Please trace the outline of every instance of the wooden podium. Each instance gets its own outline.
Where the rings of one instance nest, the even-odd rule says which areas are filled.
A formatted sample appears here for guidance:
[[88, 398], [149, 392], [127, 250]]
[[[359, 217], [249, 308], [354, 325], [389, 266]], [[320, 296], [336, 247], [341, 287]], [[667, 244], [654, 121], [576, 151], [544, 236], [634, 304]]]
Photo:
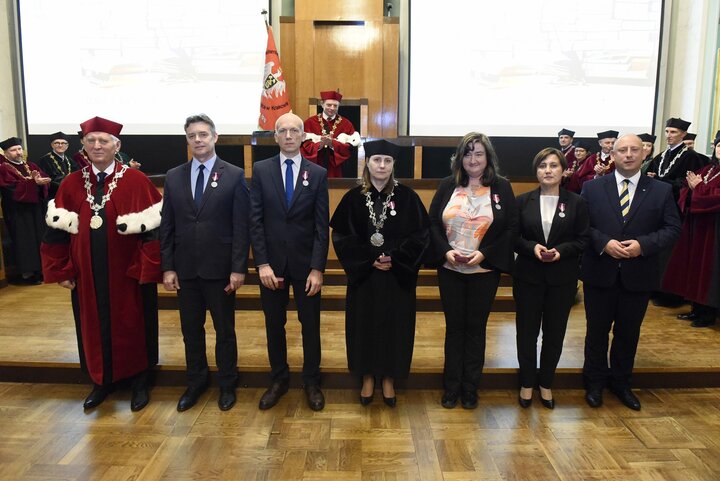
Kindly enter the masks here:
[[399, 43], [399, 22], [397, 17], [383, 17], [383, 2], [336, 2], [325, 0], [295, 0], [295, 17], [281, 17], [281, 60], [291, 104], [294, 111], [304, 118], [312, 108], [312, 99], [316, 99], [321, 91], [339, 89], [345, 99], [366, 99], [367, 105], [362, 111], [367, 119], [356, 126], [363, 136], [393, 138], [397, 137]]

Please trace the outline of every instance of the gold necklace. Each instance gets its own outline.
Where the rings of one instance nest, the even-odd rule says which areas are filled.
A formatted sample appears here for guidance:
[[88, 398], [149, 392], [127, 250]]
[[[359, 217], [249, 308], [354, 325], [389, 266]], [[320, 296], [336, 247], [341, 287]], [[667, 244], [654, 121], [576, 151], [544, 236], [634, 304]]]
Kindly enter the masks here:
[[65, 166], [67, 167], [67, 172], [60, 166], [55, 157], [52, 151], [49, 154], [51, 159], [53, 163], [57, 169], [63, 176], [63, 177], [67, 175], [71, 172], [71, 166], [68, 159], [67, 158], [63, 156], [62, 160], [66, 161], [65, 162]]
[[[318, 115], [319, 124], [320, 122], [322, 136], [328, 135], [328, 133], [326, 129], [325, 128], [325, 124], [323, 121], [322, 115], [320, 112]], [[341, 116], [337, 115], [336, 119], [333, 124], [332, 128], [329, 133], [334, 139], [334, 133], [341, 120]]]
[[[25, 162], [23, 161], [18, 164], [8, 159], [8, 164], [17, 174], [19, 176], [24, 179], [28, 180], [32, 178], [32, 176], [29, 168]], [[27, 172], [27, 176], [20, 172], [20, 170], [14, 165], [19, 165], [23, 167]]]
[[715, 170], [715, 165], [713, 165], [708, 171], [703, 178], [703, 179], [704, 184], [707, 184], [713, 180], [720, 175], [720, 170], [711, 177], [710, 178], [710, 174]]
[[89, 167], [83, 168], [82, 173], [87, 196], [86, 195], [86, 200], [90, 205], [91, 209], [94, 213], [90, 220], [90, 227], [93, 229], [97, 229], [101, 227], [103, 223], [103, 218], [99, 215], [99, 211], [103, 209], [106, 203], [110, 198], [117, 185], [118, 180], [123, 177], [129, 166], [123, 165], [119, 173], [115, 167], [114, 171], [114, 175], [112, 180], [108, 186], [108, 191], [102, 197], [101, 204], [96, 203], [91, 191], [92, 185], [89, 179]]

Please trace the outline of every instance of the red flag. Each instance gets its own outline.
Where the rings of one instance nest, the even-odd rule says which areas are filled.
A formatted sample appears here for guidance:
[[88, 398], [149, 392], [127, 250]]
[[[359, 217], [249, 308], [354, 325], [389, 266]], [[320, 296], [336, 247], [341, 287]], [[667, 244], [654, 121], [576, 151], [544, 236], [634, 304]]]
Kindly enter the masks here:
[[259, 130], [274, 130], [276, 119], [286, 113], [291, 111], [291, 107], [289, 101], [286, 89], [286, 83], [283, 76], [278, 53], [276, 47], [273, 34], [272, 27], [266, 23], [268, 36], [263, 81], [263, 91], [261, 97], [260, 112], [258, 124]]

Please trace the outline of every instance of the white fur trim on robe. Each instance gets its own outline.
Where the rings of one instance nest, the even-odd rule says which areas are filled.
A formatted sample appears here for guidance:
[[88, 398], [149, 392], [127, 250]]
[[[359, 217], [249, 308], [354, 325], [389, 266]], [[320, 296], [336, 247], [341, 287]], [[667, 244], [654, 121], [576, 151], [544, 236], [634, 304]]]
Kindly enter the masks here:
[[124, 235], [137, 234], [152, 230], [159, 227], [161, 218], [161, 210], [163, 202], [161, 201], [140, 212], [127, 214], [118, 216], [116, 222], [118, 232]]
[[71, 234], [78, 234], [79, 217], [78, 213], [70, 211], [60, 207], [56, 207], [55, 203], [55, 199], [51, 199], [48, 204], [48, 209], [45, 217], [46, 223], [49, 227], [65, 231]]

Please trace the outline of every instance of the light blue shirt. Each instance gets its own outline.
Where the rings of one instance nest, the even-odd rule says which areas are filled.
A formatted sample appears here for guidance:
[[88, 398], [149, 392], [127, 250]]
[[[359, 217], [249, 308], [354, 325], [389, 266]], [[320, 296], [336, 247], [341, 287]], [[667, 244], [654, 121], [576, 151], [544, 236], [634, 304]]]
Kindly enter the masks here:
[[[204, 174], [204, 180], [203, 193], [207, 186], [210, 175], [214, 166], [217, 156], [215, 155], [208, 160], [202, 163], [205, 167], [203, 174]], [[195, 193], [195, 187], [197, 180], [199, 172], [199, 167], [201, 164], [201, 162], [194, 158], [192, 159], [191, 174], [191, 188], [194, 199]]]
[[[297, 181], [300, 169], [301, 157], [300, 153], [294, 157], [289, 159], [293, 162], [292, 170], [293, 172], [293, 186], [297, 185]], [[285, 179], [286, 171], [287, 167], [285, 163], [286, 159], [288, 159], [283, 153], [279, 154], [280, 159], [281, 177], [282, 178], [284, 187], [285, 187]]]

